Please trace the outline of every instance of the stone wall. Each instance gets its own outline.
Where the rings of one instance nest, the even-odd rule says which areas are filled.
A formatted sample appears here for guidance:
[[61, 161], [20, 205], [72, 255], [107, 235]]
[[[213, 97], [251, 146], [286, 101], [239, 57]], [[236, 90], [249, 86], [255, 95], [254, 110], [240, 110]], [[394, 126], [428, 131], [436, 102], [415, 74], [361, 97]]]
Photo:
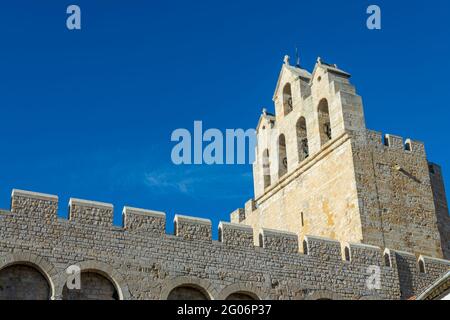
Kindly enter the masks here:
[[442, 171], [441, 167], [433, 163], [429, 163], [429, 170], [430, 174], [431, 186], [433, 191], [438, 227], [440, 233], [441, 239], [441, 245], [443, 249], [444, 258], [450, 259], [450, 219], [443, 178]]
[[293, 172], [287, 175], [283, 180], [269, 188], [264, 195], [254, 201], [254, 205], [246, 205], [244, 219], [240, 219], [237, 214], [231, 216], [231, 222], [240, 223], [253, 227], [256, 239], [258, 229], [265, 228], [283, 230], [296, 233], [300, 238], [308, 234], [331, 238], [341, 241], [362, 242], [362, 231], [356, 185], [354, 175], [352, 147], [349, 137], [345, 135], [332, 142], [320, 153], [311, 156], [307, 159]]
[[386, 134], [383, 141], [381, 133], [368, 130], [366, 143], [353, 142], [353, 146], [355, 173], [359, 200], [361, 204], [361, 221], [363, 229], [363, 242], [389, 248], [441, 258], [443, 257], [439, 231], [437, 225], [437, 219], [427, 160], [423, 143], [409, 140], [404, 141], [401, 137]]
[[[222, 222], [220, 241], [211, 240], [211, 225], [208, 220], [179, 216], [174, 219], [177, 223], [175, 235], [165, 234], [165, 214], [146, 210], [125, 208], [123, 212], [125, 225], [120, 227], [112, 226], [112, 206], [104, 203], [77, 200], [70, 203], [82, 203], [81, 215], [71, 215], [69, 220], [57, 218], [58, 197], [15, 190], [12, 197], [12, 207], [10, 211], [0, 211], [0, 279], [5, 279], [2, 272], [11, 266], [32, 265], [47, 281], [52, 299], [61, 299], [68, 296], [63, 292], [67, 279], [65, 271], [70, 265], [78, 265], [83, 272], [93, 273], [106, 279], [84, 298], [106, 298], [104, 294], [122, 299], [167, 299], [175, 289], [181, 287], [195, 288], [205, 293], [208, 299], [224, 299], [236, 293], [260, 299], [314, 299], [323, 298], [346, 299], [397, 299], [414, 294], [449, 269], [449, 261], [431, 259], [424, 257], [425, 272], [420, 274], [416, 259], [406, 272], [397, 268], [394, 257], [392, 265], [386, 265], [381, 248], [359, 244], [345, 244], [317, 237], [305, 237], [300, 247], [296, 235], [272, 230], [261, 230], [260, 245], [254, 247], [251, 228]], [[380, 288], [371, 288], [366, 284], [374, 266], [380, 268]], [[417, 279], [409, 291], [401, 296], [403, 279]], [[341, 253], [348, 247], [348, 258]], [[115, 287], [115, 296], [108, 283]]]

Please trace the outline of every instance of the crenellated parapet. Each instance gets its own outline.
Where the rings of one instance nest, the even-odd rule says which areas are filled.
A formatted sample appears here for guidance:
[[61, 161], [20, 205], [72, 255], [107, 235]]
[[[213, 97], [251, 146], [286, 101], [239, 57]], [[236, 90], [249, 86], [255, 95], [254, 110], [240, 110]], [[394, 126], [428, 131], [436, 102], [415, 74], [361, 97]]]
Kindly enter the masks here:
[[[58, 197], [34, 192], [13, 190], [10, 212], [0, 211], [0, 272], [2, 259], [11, 265], [11, 254], [19, 249], [28, 252], [17, 258], [22, 262], [29, 256], [43, 256], [60, 268], [85, 260], [90, 261], [81, 265], [100, 266], [101, 274], [108, 274], [109, 264], [116, 266], [124, 276], [121, 281], [137, 298], [142, 290], [154, 293], [153, 297], [162, 296], [156, 290], [164, 287], [168, 278], [184, 277], [195, 285], [204, 283], [204, 279], [209, 279], [221, 288], [230, 287], [249, 288], [264, 293], [264, 297], [276, 297], [279, 287], [285, 283], [294, 284], [282, 288], [289, 294], [285, 298], [301, 296], [306, 292], [314, 292], [314, 288], [326, 288], [347, 298], [356, 298], [373, 295], [390, 299], [407, 298], [415, 294], [441, 274], [450, 269], [450, 261], [396, 251], [358, 243], [342, 243], [336, 240], [313, 236], [298, 237], [295, 233], [263, 228], [257, 231], [260, 239], [254, 239], [254, 228], [241, 224], [220, 222], [218, 242], [212, 238], [212, 222], [207, 219], [176, 215], [174, 219], [174, 234], [166, 234], [166, 215], [162, 212], [130, 207], [125, 207], [122, 212], [124, 226], [113, 226], [113, 204], [76, 199], [69, 199], [69, 220], [57, 219]], [[380, 270], [382, 287], [376, 293], [365, 287], [365, 279], [374, 266]], [[33, 258], [30, 264], [40, 264], [41, 258]], [[160, 284], [148, 283], [141, 279], [152, 279]], [[308, 288], [297, 291], [292, 288]], [[311, 282], [311, 277], [317, 280]], [[64, 269], [57, 271], [63, 273]]]
[[[268, 250], [289, 254], [302, 254], [330, 261], [337, 261], [342, 260], [362, 264], [382, 264], [384, 260], [382, 249], [376, 246], [357, 243], [344, 243], [331, 239], [316, 236], [306, 235], [300, 243], [296, 233], [264, 228], [259, 231], [259, 247]], [[32, 219], [38, 219], [42, 217], [56, 218], [58, 208], [58, 196], [21, 190], [13, 190], [12, 195], [10, 212], [14, 215], [26, 216]], [[137, 233], [147, 236], [166, 236], [166, 216], [164, 212], [136, 208], [125, 206], [122, 211], [123, 221], [122, 230], [131, 233]], [[101, 228], [112, 228], [114, 208], [112, 204], [71, 198], [69, 202], [69, 220], [76, 224], [94, 226]], [[182, 215], [175, 215], [174, 222], [174, 235], [184, 240], [212, 242], [212, 220]], [[226, 246], [241, 248], [254, 249], [254, 231], [252, 227], [238, 223], [220, 222], [218, 227], [219, 231], [219, 242]], [[430, 266], [443, 264], [448, 265], [450, 261], [422, 256], [420, 261]], [[402, 259], [419, 263], [414, 255], [400, 251], [392, 251]], [[249, 201], [246, 206], [248, 210], [252, 210], [253, 203]], [[387, 255], [391, 255], [390, 250]]]
[[394, 150], [403, 151], [416, 154], [425, 154], [425, 148], [423, 142], [413, 140], [409, 138], [405, 140], [400, 136], [389, 134], [384, 135], [380, 132], [371, 130], [367, 130], [367, 141], [369, 144], [378, 148], [385, 148], [388, 150]]

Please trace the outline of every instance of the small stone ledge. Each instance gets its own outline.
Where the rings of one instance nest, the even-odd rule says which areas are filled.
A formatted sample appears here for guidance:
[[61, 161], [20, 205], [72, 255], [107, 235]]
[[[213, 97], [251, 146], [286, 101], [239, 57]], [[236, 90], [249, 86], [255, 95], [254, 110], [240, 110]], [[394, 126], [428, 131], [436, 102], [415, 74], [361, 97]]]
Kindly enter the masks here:
[[432, 263], [441, 264], [443, 265], [450, 266], [450, 261], [448, 260], [437, 258], [420, 255], [419, 259], [422, 258], [425, 263]]
[[131, 214], [140, 215], [157, 218], [165, 218], [166, 216], [167, 215], [163, 212], [145, 209], [142, 209], [126, 206], [123, 209], [123, 214]]
[[80, 206], [90, 208], [98, 208], [109, 209], [113, 209], [113, 205], [108, 203], [94, 201], [71, 198], [69, 201], [69, 207], [76, 206]]
[[58, 201], [58, 196], [49, 194], [33, 192], [29, 191], [21, 190], [17, 189], [13, 189], [12, 192], [11, 196], [12, 198], [16, 197], [20, 197], [37, 199], [47, 201]]
[[369, 144], [376, 146], [388, 148], [394, 150], [399, 150], [416, 154], [425, 154], [425, 147], [423, 142], [419, 141], [413, 140], [409, 138], [404, 141], [402, 137], [400, 136], [389, 134], [384, 134], [384, 139], [381, 132], [371, 130], [367, 130], [366, 133], [367, 140]]
[[411, 258], [415, 260], [416, 258], [416, 256], [412, 253], [404, 251], [398, 250], [390, 249], [391, 254], [393, 254], [401, 256], [407, 258]]

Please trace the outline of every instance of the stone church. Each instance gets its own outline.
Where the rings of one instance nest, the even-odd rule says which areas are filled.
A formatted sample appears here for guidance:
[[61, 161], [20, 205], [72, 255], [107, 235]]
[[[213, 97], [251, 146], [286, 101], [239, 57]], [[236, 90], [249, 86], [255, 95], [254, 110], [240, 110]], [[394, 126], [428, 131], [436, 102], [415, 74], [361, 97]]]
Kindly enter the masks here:
[[450, 260], [450, 221], [440, 166], [428, 162], [423, 143], [390, 134], [384, 135], [366, 128], [362, 100], [350, 82], [350, 74], [319, 59], [311, 73], [297, 65], [290, 65], [289, 57], [285, 57], [274, 94], [275, 115], [263, 110], [257, 126], [256, 160], [253, 167], [255, 197], [231, 214], [231, 222], [221, 222], [218, 227], [219, 239], [213, 241], [211, 220], [179, 215], [174, 218], [174, 234], [166, 234], [166, 213], [129, 207], [122, 208], [123, 226], [113, 226], [113, 204], [77, 199], [70, 199], [68, 220], [57, 216], [59, 203], [58, 196], [13, 189], [10, 210], [0, 210], [0, 299], [72, 300], [77, 299], [121, 300], [126, 299], [250, 300], [269, 299], [424, 299], [448, 296]]
[[274, 96], [275, 116], [264, 109], [257, 127], [258, 145], [256, 151], [257, 160], [253, 166], [255, 198], [231, 215], [231, 221], [253, 227], [256, 236], [260, 228], [270, 228], [292, 232], [302, 238], [306, 235], [320, 236], [346, 242], [362, 243], [436, 257], [450, 259], [450, 222], [442, 175], [439, 165], [428, 162], [423, 143], [390, 134], [383, 134], [366, 128], [361, 97], [357, 95], [356, 89], [349, 81], [350, 75], [336, 66], [324, 62], [319, 58], [312, 74], [298, 66], [291, 66], [287, 56], [279, 77]]

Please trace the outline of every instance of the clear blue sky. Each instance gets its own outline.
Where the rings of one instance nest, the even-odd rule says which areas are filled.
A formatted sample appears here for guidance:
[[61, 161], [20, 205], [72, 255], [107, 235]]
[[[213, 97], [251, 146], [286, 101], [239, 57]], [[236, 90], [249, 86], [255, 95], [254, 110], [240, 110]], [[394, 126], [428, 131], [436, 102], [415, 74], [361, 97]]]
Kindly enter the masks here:
[[[448, 145], [450, 87], [450, 6], [448, 1], [244, 1], [120, 1], [114, 0], [32, 1], [2, 1], [0, 12], [1, 41], [0, 60], [0, 208], [9, 209], [10, 189], [17, 188], [60, 195], [60, 215], [67, 215], [67, 204], [70, 197], [109, 202], [115, 204], [117, 224], [123, 205], [166, 211], [170, 226], [174, 213], [212, 218], [215, 230], [219, 220], [229, 220], [228, 214], [253, 196], [251, 166], [173, 166], [170, 160], [170, 133], [177, 128], [192, 128], [193, 120], [202, 120], [206, 128], [255, 128], [262, 106], [274, 110], [271, 99], [284, 54], [294, 55], [294, 47], [299, 46], [303, 66], [311, 70], [317, 55], [353, 74], [352, 80], [364, 102], [367, 126], [372, 129], [425, 141], [429, 159], [442, 165], [450, 189], [450, 153]], [[82, 11], [82, 30], [73, 32], [65, 29], [66, 9], [69, 4], [78, 4]], [[365, 27], [366, 9], [369, 4], [379, 4], [382, 10], [382, 31], [370, 31]]]

